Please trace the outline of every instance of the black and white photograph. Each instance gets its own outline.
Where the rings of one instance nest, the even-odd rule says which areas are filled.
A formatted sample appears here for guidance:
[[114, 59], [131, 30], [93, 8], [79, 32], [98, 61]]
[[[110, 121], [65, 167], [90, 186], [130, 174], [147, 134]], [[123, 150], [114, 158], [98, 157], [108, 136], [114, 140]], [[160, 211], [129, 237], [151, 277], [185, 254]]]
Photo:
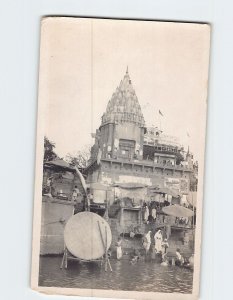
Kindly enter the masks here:
[[39, 90], [37, 129], [35, 193], [34, 204], [33, 246], [31, 284], [32, 288], [45, 293], [54, 294], [140, 299], [198, 299], [200, 270], [204, 164], [210, 35], [209, 24], [132, 20], [62, 17], [44, 17], [41, 23]]

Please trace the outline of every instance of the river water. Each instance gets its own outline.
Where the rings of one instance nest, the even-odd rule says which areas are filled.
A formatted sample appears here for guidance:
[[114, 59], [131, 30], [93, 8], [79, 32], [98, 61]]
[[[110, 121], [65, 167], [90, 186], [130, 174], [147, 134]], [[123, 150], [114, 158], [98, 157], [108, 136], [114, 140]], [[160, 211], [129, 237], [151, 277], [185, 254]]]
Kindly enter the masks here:
[[162, 292], [169, 293], [175, 292], [178, 293], [192, 293], [193, 271], [175, 266], [165, 267], [153, 262], [147, 262], [139, 261], [137, 264], [133, 265], [127, 260], [118, 261], [111, 258], [111, 263], [113, 272], [107, 271], [105, 273], [104, 268], [100, 268], [100, 265], [96, 263], [87, 263], [69, 262], [68, 268], [62, 270], [60, 269], [61, 257], [41, 257], [40, 262], [39, 286], [56, 287], [100, 289], [106, 289], [130, 291]]

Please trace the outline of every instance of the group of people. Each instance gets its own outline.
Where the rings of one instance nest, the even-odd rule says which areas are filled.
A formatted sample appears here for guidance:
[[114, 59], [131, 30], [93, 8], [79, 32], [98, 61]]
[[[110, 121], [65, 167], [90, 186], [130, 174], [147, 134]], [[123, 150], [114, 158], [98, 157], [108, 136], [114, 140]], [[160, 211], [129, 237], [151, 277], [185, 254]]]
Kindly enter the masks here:
[[[163, 241], [163, 237], [161, 229], [160, 229], [155, 233], [154, 238], [154, 249], [156, 254], [158, 253], [163, 254], [167, 253], [167, 250], [169, 246], [169, 244], [166, 238]], [[143, 246], [146, 252], [146, 256], [147, 255], [151, 247], [152, 240], [151, 237], [151, 233], [153, 233], [149, 230], [143, 239]]]
[[[175, 258], [174, 257], [170, 263], [167, 256], [167, 249], [169, 248], [169, 244], [167, 239], [166, 238], [163, 240], [162, 232], [160, 229], [155, 233], [154, 238], [154, 249], [152, 249], [152, 253], [159, 254], [161, 255], [162, 260], [161, 265], [163, 266], [167, 266], [170, 264], [185, 267], [192, 269], [193, 269], [194, 265], [194, 256], [193, 253], [189, 259], [183, 257], [179, 248], [176, 249]], [[152, 231], [148, 231], [146, 235], [144, 236], [143, 241], [143, 246], [145, 250], [146, 255], [148, 254], [151, 247], [152, 242], [151, 235]]]
[[71, 199], [74, 203], [74, 213], [76, 213], [80, 211], [80, 207], [79, 207], [82, 203], [82, 206], [81, 211], [85, 209], [86, 211], [90, 211], [90, 207], [93, 202], [93, 195], [88, 188], [87, 191], [86, 195], [83, 196], [80, 192], [76, 184], [72, 192], [72, 196]]
[[[159, 253], [163, 255], [167, 253], [167, 249], [169, 248], [169, 244], [166, 238], [163, 240], [162, 232], [160, 229], [155, 233], [154, 238], [154, 247], [155, 253]], [[142, 241], [143, 247], [145, 250], [146, 255], [147, 255], [151, 247], [152, 240], [151, 237], [151, 231], [148, 231], [146, 235], [145, 234]], [[123, 254], [122, 249], [122, 241], [121, 237], [119, 237], [116, 243], [116, 251], [117, 259], [121, 259], [121, 258]]]
[[179, 248], [176, 249], [176, 254], [174, 264], [178, 266], [181, 266], [186, 267], [192, 269], [194, 268], [194, 254], [193, 254], [187, 259], [183, 257], [181, 253]]
[[[162, 232], [160, 229], [155, 233], [154, 238], [154, 248], [152, 249], [152, 253], [157, 254], [161, 257], [162, 262], [160, 261], [162, 266], [176, 265], [182, 267], [186, 267], [192, 269], [193, 269], [194, 265], [194, 255], [192, 254], [190, 258], [185, 258], [183, 257], [179, 248], [176, 249], [175, 258], [173, 258], [170, 262], [167, 255], [167, 249], [169, 248], [169, 244], [167, 238], [163, 239]], [[152, 240], [151, 236], [152, 232], [148, 230], [147, 234], [144, 235], [143, 240], [143, 247], [145, 250], [145, 259], [151, 249]], [[122, 241], [121, 237], [119, 237], [116, 243], [116, 256], [119, 261], [122, 258], [123, 254], [122, 245]], [[130, 261], [133, 265], [137, 263], [141, 256], [139, 249], [135, 249]]]
[[[145, 224], [154, 223], [157, 221], [158, 222], [164, 222], [165, 215], [162, 213], [161, 215], [162, 209], [163, 207], [171, 205], [169, 204], [171, 203], [165, 200], [163, 203], [159, 203], [155, 201], [152, 201], [149, 206], [148, 203], [144, 203], [143, 206], [143, 220]], [[162, 220], [161, 218], [162, 216]]]
[[189, 223], [189, 218], [187, 217], [176, 217], [175, 222], [177, 224], [188, 225]]
[[150, 221], [155, 222], [156, 222], [157, 215], [157, 211], [155, 207], [152, 207], [151, 211], [151, 215], [149, 209], [147, 205], [145, 205], [144, 208], [145, 209], [144, 212], [144, 222], [148, 224]]

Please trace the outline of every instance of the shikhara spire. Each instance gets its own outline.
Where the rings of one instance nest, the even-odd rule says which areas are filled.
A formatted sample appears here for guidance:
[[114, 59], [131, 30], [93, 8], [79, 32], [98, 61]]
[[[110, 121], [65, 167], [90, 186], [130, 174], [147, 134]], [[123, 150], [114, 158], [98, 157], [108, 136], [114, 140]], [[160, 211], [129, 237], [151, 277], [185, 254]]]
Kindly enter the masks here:
[[126, 72], [118, 87], [116, 89], [108, 103], [106, 111], [102, 117], [102, 125], [106, 124], [110, 122], [131, 122], [136, 123], [140, 126], [144, 127], [145, 123], [144, 119], [139, 102], [137, 97], [129, 75], [128, 66], [127, 67]]

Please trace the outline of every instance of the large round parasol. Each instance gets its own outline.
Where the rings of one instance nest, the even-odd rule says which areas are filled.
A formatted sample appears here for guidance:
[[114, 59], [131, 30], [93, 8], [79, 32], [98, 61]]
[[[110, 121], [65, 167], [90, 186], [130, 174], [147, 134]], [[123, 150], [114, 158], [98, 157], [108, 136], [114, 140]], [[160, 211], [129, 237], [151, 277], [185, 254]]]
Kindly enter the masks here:
[[163, 207], [162, 210], [165, 214], [172, 216], [179, 217], [192, 217], [194, 215], [193, 211], [182, 206], [175, 204], [174, 205]]
[[148, 185], [145, 184], [132, 182], [127, 182], [129, 183], [117, 183], [113, 184], [114, 187], [118, 187], [128, 189], [144, 188]]
[[92, 189], [99, 190], [103, 190], [107, 191], [109, 188], [109, 186], [98, 182], [94, 182], [96, 183], [90, 183], [90, 188]]
[[172, 189], [165, 187], [159, 187], [161, 188], [150, 186], [152, 187], [149, 187], [150, 192], [151, 194], [155, 193], [162, 194], [167, 194], [172, 196], [173, 197], [177, 198], [179, 195], [180, 194], [176, 191]]
[[[71, 254], [80, 259], [87, 260], [92, 260], [100, 258], [105, 254], [106, 248], [109, 249], [112, 240], [112, 236], [111, 231], [109, 225], [103, 218], [98, 215], [94, 213], [88, 212], [81, 212], [71, 217], [68, 221], [65, 227], [64, 234], [65, 245]], [[107, 243], [105, 242], [107, 238]]]

